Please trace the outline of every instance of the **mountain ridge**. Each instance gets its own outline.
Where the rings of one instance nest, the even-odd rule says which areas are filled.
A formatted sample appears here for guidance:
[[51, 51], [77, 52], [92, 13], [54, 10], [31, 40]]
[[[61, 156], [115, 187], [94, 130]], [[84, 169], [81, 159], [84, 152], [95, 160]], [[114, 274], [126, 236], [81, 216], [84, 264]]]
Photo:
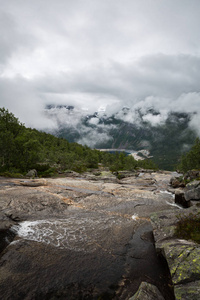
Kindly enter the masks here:
[[152, 107], [144, 109], [139, 108], [134, 110], [125, 106], [120, 110], [114, 113], [107, 114], [106, 110], [101, 109], [93, 112], [86, 108], [81, 108], [70, 105], [53, 105], [45, 107], [45, 115], [54, 120], [57, 126], [51, 133], [55, 135], [66, 139], [71, 142], [75, 142], [95, 148], [100, 149], [131, 149], [136, 151], [143, 150], [148, 150], [153, 158], [154, 162], [162, 169], [172, 170], [176, 168], [180, 156], [191, 148], [197, 135], [194, 129], [190, 128], [190, 122], [192, 117], [192, 113], [178, 112], [161, 112]]

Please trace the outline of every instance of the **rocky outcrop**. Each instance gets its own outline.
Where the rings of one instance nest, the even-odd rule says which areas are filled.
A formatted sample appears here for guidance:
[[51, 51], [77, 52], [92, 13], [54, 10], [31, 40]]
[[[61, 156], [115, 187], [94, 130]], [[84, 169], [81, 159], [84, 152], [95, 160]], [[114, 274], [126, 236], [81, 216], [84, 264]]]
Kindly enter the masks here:
[[196, 201], [200, 201], [200, 181], [194, 180], [196, 181], [193, 181], [187, 184], [186, 187], [184, 194], [186, 201], [194, 200]]
[[[161, 215], [157, 214], [151, 217], [154, 224], [154, 229], [156, 241], [156, 245], [158, 249], [162, 249], [168, 263], [174, 287], [175, 296], [177, 300], [195, 300], [199, 299], [200, 289], [200, 245], [190, 240], [178, 239], [175, 233], [175, 228], [180, 218], [188, 216], [191, 218], [195, 218], [200, 212], [200, 180], [199, 182], [200, 171], [196, 170], [191, 170], [183, 177], [173, 177], [170, 181], [172, 187], [177, 188], [174, 190], [175, 196], [175, 202], [185, 208], [183, 213], [176, 211], [170, 217], [167, 211], [163, 211]], [[193, 180], [184, 186], [180, 186], [182, 182], [186, 182], [189, 180]]]
[[[0, 290], [5, 299], [70, 299], [106, 299], [113, 298], [118, 290], [121, 279], [125, 275], [130, 284], [130, 288], [134, 291], [135, 285], [129, 281], [130, 271], [134, 272], [139, 269], [140, 262], [144, 257], [144, 253], [137, 253], [138, 257], [132, 260], [130, 251], [133, 231], [137, 231], [133, 221], [115, 216], [111, 218], [102, 213], [94, 213], [87, 211], [70, 211], [65, 216], [65, 220], [48, 219], [44, 222], [37, 225], [34, 223], [29, 225], [29, 231], [38, 230], [38, 235], [26, 235], [25, 239], [19, 238], [9, 245], [4, 251], [0, 261], [1, 268], [0, 279]], [[138, 275], [143, 277], [144, 268]], [[131, 292], [126, 288], [126, 294]], [[26, 228], [26, 224], [20, 224]]]
[[[175, 202], [185, 208], [187, 208], [194, 205], [200, 205], [200, 203], [197, 202], [200, 201], [200, 181], [195, 178], [199, 178], [199, 176], [200, 172], [198, 171], [192, 170], [194, 171], [188, 171], [188, 173], [183, 177], [184, 176], [178, 177], [173, 177], [170, 179], [170, 183], [173, 188], [174, 188], [175, 198]], [[186, 184], [184, 182], [189, 179], [196, 179]]]
[[[113, 181], [109, 179], [105, 180], [100, 175], [98, 180], [83, 178], [69, 178], [47, 179], [43, 182], [39, 179], [22, 181], [18, 179], [6, 179], [0, 178], [0, 205], [2, 216], [11, 231], [16, 235], [13, 241], [8, 243], [2, 250], [0, 260], [0, 294], [5, 296], [5, 299], [70, 299], [105, 299], [126, 300], [134, 295], [142, 282], [146, 282], [157, 287], [160, 292], [154, 289], [157, 294], [161, 293], [165, 300], [174, 300], [173, 289], [167, 264], [162, 255], [156, 251], [153, 234], [153, 229], [149, 219], [151, 213], [157, 214], [161, 211], [168, 211], [170, 216], [175, 211], [173, 194], [167, 192], [170, 173], [157, 173], [151, 172], [142, 172]], [[108, 178], [111, 175], [105, 174]]]
[[35, 182], [31, 180], [29, 182], [25, 182], [26, 186], [21, 186], [21, 180], [16, 180], [15, 186], [8, 186], [8, 188], [2, 189], [0, 191], [0, 207], [2, 215], [11, 220], [17, 222], [26, 220], [30, 218], [46, 218], [46, 216], [50, 216], [61, 215], [67, 210], [68, 204], [68, 200], [63, 201], [63, 197], [60, 197], [58, 193], [53, 193], [49, 187], [45, 190], [43, 185], [39, 184], [37, 180]]
[[178, 239], [172, 239], [172, 240], [164, 243], [165, 251], [165, 255], [167, 259], [171, 272], [173, 283], [177, 285], [185, 283], [194, 282], [200, 280], [200, 248], [195, 242]]
[[[142, 222], [137, 230], [139, 224], [123, 217], [115, 216], [111, 217], [102, 213], [93, 213], [85, 211], [79, 212], [75, 211], [71, 211], [65, 216], [65, 220], [48, 219], [45, 223], [39, 223], [37, 228], [38, 232], [35, 237], [33, 234], [35, 223], [31, 225], [29, 221], [29, 233], [25, 236], [25, 240], [20, 236], [5, 249], [0, 260], [1, 271], [0, 276], [0, 290], [6, 299], [14, 299], [19, 300], [26, 296], [26, 299], [117, 299], [127, 299], [136, 292], [139, 283], [147, 278], [153, 283], [159, 286], [163, 293], [167, 294], [168, 288], [165, 275], [163, 278], [163, 270], [161, 263], [156, 254], [152, 241], [151, 228], [148, 222]], [[49, 237], [45, 232], [50, 234], [54, 227], [57, 233], [54, 233]], [[67, 234], [61, 240], [61, 232]], [[27, 225], [22, 223], [21, 225], [25, 229]], [[166, 299], [172, 299], [170, 293]]]
[[[174, 288], [175, 295], [177, 300], [188, 300], [199, 299], [200, 283], [200, 245], [199, 245], [192, 241], [188, 241], [183, 239], [178, 239], [175, 235], [175, 229], [176, 225], [179, 220], [180, 216], [183, 214], [183, 209], [182, 211], [175, 209], [173, 213], [168, 212], [170, 211], [165, 211], [158, 213], [152, 214], [151, 219], [154, 229], [154, 235], [156, 243], [156, 248], [162, 252], [165, 257], [169, 267]], [[190, 207], [184, 211], [184, 215], [195, 215], [200, 212], [199, 208], [195, 207]]]
[[173, 239], [162, 244], [162, 245], [171, 273], [176, 299], [188, 300], [199, 299], [200, 283], [200, 246], [192, 242], [187, 241], [178, 239]]
[[173, 177], [170, 179], [170, 183], [173, 188], [184, 187], [185, 187], [185, 183], [183, 179], [183, 176], [182, 175], [178, 175], [178, 176]]

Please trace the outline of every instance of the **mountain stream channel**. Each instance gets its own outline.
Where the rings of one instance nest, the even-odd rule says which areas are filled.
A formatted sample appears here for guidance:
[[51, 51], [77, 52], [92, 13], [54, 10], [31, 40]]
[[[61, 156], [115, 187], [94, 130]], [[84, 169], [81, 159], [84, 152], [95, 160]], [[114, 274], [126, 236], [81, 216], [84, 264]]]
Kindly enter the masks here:
[[100, 176], [86, 174], [78, 177], [71, 177], [40, 179], [9, 179], [0, 177], [0, 216], [1, 220], [0, 241], [0, 294], [2, 300], [65, 299], [72, 300], [89, 299], [128, 299], [134, 295], [143, 280], [156, 286], [166, 300], [175, 300], [168, 266], [165, 259], [155, 248], [153, 230], [150, 218], [151, 214], [158, 211], [180, 209], [174, 203], [174, 195], [168, 191], [170, 178], [174, 175], [170, 172], [142, 172], [132, 174], [120, 180], [111, 174]]

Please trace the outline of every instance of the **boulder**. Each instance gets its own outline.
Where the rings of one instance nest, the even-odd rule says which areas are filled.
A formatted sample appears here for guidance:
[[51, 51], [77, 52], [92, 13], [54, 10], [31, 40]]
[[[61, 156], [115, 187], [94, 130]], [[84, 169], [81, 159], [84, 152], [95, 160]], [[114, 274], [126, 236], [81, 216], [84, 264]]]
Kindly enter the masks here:
[[44, 186], [47, 185], [47, 181], [44, 179], [34, 179], [32, 180], [28, 180], [20, 181], [20, 185], [32, 187]]
[[146, 282], [142, 282], [139, 287], [139, 288], [137, 292], [133, 297], [129, 298], [129, 300], [165, 300], [164, 298], [156, 286], [153, 285]]
[[180, 239], [172, 239], [172, 240], [164, 242], [163, 245], [165, 256], [167, 260], [170, 269], [173, 282], [176, 285], [195, 281], [200, 280], [200, 246], [193, 242]]
[[190, 170], [185, 174], [184, 179], [191, 180], [196, 179], [200, 177], [200, 171], [198, 170]]
[[26, 177], [33, 178], [37, 177], [37, 171], [34, 169], [30, 170], [26, 175]]
[[182, 284], [175, 286], [175, 295], [177, 300], [199, 300], [200, 290], [200, 281], [195, 281], [197, 282], [191, 282], [184, 284]]
[[163, 243], [163, 247], [166, 259], [168, 263], [172, 278], [176, 299], [186, 300], [190, 300], [199, 299], [200, 285], [200, 246], [193, 242], [179, 239], [172, 239]]
[[186, 189], [187, 191], [197, 188], [199, 185], [200, 187], [200, 181], [196, 180], [192, 181], [186, 185]]
[[180, 177], [173, 177], [170, 179], [170, 183], [173, 188], [184, 187], [185, 185], [185, 184], [182, 180], [182, 176], [178, 176]]
[[186, 190], [184, 196], [186, 200], [187, 201], [192, 200], [196, 200], [196, 201], [200, 200], [200, 181], [194, 181], [192, 182], [188, 184], [187, 183]]
[[175, 193], [175, 203], [180, 205], [184, 208], [187, 208], [191, 206], [190, 202], [189, 200], [191, 199], [187, 199], [186, 200], [184, 191], [180, 190], [176, 190]]

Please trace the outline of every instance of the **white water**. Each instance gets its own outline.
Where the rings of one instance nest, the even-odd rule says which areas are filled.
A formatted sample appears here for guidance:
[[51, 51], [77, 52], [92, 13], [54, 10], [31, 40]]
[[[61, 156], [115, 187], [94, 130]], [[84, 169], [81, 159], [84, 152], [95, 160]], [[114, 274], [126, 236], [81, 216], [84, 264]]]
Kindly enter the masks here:
[[18, 225], [14, 225], [12, 228], [17, 234], [20, 237], [29, 240], [49, 244], [52, 246], [75, 251], [80, 251], [91, 252], [95, 251], [98, 247], [99, 240], [102, 238], [101, 234], [106, 234], [106, 231], [112, 231], [113, 227], [117, 226], [121, 227], [123, 222], [123, 218], [113, 217], [109, 217], [109, 219], [104, 217], [96, 218], [93, 216], [78, 218], [78, 217], [70, 217], [66, 219], [52, 219], [32, 221], [26, 221], [22, 222]]
[[[86, 234], [86, 227], [88, 227], [86, 220], [76, 220], [70, 219], [64, 220], [60, 219], [58, 220], [48, 220], [26, 221], [22, 222], [17, 226], [13, 226], [13, 229], [17, 232], [18, 236], [28, 240], [50, 244], [53, 246], [58, 247], [62, 249], [66, 248], [76, 250], [74, 251], [79, 251], [83, 248], [79, 246], [93, 242], [90, 235]], [[92, 221], [90, 223], [90, 228], [92, 229], [94, 225]]]
[[166, 203], [171, 206], [181, 209], [182, 209], [182, 207], [174, 202], [175, 196], [174, 194], [166, 190], [160, 190], [160, 193], [164, 194], [169, 195], [171, 199], [169, 200], [173, 199], [173, 202], [170, 202], [166, 200]]
[[133, 214], [135, 215], [131, 215], [133, 216], [131, 217], [133, 220], [137, 220], [138, 219], [138, 215], [137, 214]]
[[173, 206], [180, 209], [182, 209], [184, 208], [175, 203], [171, 203], [167, 201], [166, 202], [167, 204], [171, 206]]
[[174, 194], [166, 190], [160, 190], [160, 193], [166, 194], [171, 196], [173, 199], [175, 197]]
[[[18, 225], [12, 227], [19, 237], [29, 240], [42, 243], [49, 244], [52, 246], [75, 251], [79, 251], [92, 252], [96, 250], [98, 246], [98, 241], [101, 239], [100, 234], [106, 230], [112, 230], [113, 224], [119, 225], [123, 222], [123, 218], [113, 217], [113, 219], [110, 215], [109, 219], [102, 217], [96, 217], [89, 215], [84, 217], [72, 216], [65, 219], [51, 219], [31, 221], [26, 221], [22, 222]], [[160, 193], [166, 194], [166, 203], [171, 206], [177, 207], [181, 210], [181, 207], [174, 203], [174, 194], [165, 190], [161, 190]], [[134, 213], [131, 217], [133, 221], [137, 221], [138, 215]]]

